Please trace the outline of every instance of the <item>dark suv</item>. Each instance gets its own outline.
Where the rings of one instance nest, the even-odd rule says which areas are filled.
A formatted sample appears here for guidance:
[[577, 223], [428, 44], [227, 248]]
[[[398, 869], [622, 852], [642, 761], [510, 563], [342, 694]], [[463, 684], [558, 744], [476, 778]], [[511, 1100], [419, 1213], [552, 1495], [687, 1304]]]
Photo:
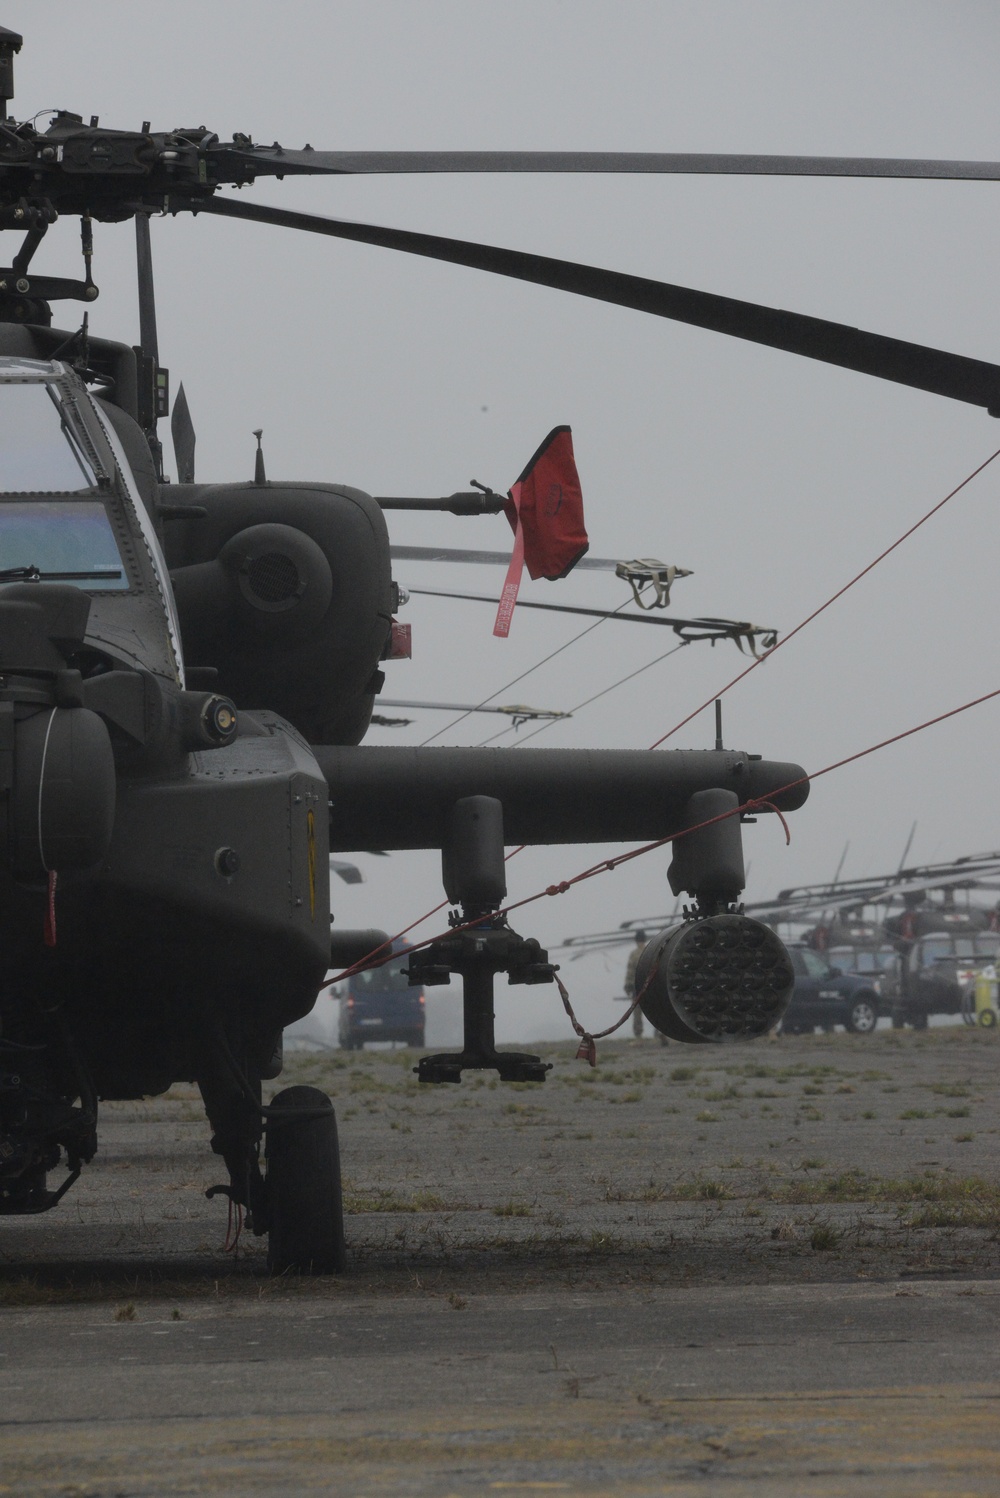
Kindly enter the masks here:
[[382, 967], [357, 974], [348, 979], [340, 998], [339, 1041], [342, 1048], [349, 1050], [362, 1048], [366, 1041], [401, 1041], [418, 1049], [425, 1045], [425, 996], [422, 986], [409, 986], [405, 971], [409, 956], [408, 949], [398, 944], [395, 949], [400, 955]]
[[849, 1032], [870, 1034], [876, 1027], [880, 1011], [879, 979], [873, 974], [862, 976], [844, 973], [840, 967], [831, 965], [824, 956], [806, 947], [788, 946], [795, 976], [793, 997], [780, 1027], [785, 1034], [810, 1033], [817, 1024], [830, 1029], [841, 1023]]

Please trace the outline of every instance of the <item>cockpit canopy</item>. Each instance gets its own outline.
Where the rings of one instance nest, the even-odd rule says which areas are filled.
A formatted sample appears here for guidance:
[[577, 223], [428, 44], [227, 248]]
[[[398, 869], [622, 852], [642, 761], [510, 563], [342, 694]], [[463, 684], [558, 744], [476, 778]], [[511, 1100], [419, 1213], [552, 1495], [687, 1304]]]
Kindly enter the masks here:
[[76, 493], [96, 488], [100, 479], [107, 483], [107, 477], [79, 430], [75, 430], [71, 410], [66, 409], [51, 378], [52, 366], [33, 361], [20, 362], [17, 374], [8, 368], [3, 370], [4, 393], [0, 409], [0, 491], [7, 493], [29, 492]]
[[118, 663], [139, 665], [179, 681], [182, 673], [178, 632], [170, 581], [153, 522], [140, 495], [113, 425], [73, 371], [58, 361], [0, 357], [0, 584], [15, 582], [72, 584], [93, 595], [87, 643]]

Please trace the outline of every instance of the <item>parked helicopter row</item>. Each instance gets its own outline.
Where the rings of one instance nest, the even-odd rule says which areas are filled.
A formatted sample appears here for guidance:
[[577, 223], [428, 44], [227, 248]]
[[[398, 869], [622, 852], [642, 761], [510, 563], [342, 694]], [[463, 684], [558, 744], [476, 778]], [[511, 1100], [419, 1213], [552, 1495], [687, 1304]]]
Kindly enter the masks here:
[[[780, 1026], [784, 1035], [842, 1026], [853, 1033], [870, 1034], [884, 1016], [897, 1028], [925, 1029], [933, 1016], [960, 1016], [967, 1023], [990, 1029], [998, 1023], [998, 961], [1000, 957], [1000, 854], [988, 853], [937, 864], [902, 868], [882, 876], [853, 880], [831, 882], [783, 889], [774, 901], [753, 903], [744, 907], [781, 934], [790, 956], [795, 977], [794, 992]], [[564, 945], [574, 959], [596, 952], [617, 950], [645, 935], [643, 926], [663, 924], [669, 916], [629, 920], [615, 931], [568, 938]]]

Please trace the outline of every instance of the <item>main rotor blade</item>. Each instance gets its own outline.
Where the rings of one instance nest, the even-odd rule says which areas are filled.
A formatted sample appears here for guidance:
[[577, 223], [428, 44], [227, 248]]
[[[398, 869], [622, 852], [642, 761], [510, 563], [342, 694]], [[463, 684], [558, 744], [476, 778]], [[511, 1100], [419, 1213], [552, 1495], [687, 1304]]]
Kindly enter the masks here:
[[[518, 597], [516, 607], [573, 614], [627, 622], [636, 622], [669, 627], [679, 634], [686, 630], [698, 630], [704, 632], [688, 638], [688, 643], [703, 639], [739, 637], [746, 638], [759, 634], [776, 636], [776, 631], [743, 621], [735, 621], [714, 617], [690, 619], [673, 616], [657, 616], [649, 612], [629, 613], [591, 608], [530, 601]], [[408, 588], [407, 592], [413, 595], [432, 596], [467, 601], [481, 601], [496, 606], [500, 600], [484, 595], [417, 588]]]
[[854, 907], [884, 905], [903, 900], [907, 896], [953, 887], [978, 888], [980, 881], [978, 875], [996, 873], [996, 862], [984, 862], [971, 871], [967, 870], [945, 876], [928, 876], [900, 879], [893, 875], [876, 878], [867, 883], [859, 881], [851, 891], [835, 897], [833, 890], [819, 891], [810, 897], [806, 886], [803, 893], [784, 900], [779, 896], [776, 900], [745, 905], [758, 916], [771, 910], [775, 918], [794, 920], [823, 911], [837, 912]]
[[[390, 555], [393, 559], [415, 561], [472, 563], [508, 566], [510, 562], [510, 552], [400, 545], [390, 545]], [[574, 570], [597, 570], [614, 572], [619, 564], [617, 560], [600, 558], [586, 555], [575, 564]]]
[[215, 197], [196, 206], [201, 212], [304, 230], [394, 249], [558, 289], [690, 324], [987, 408], [1000, 416], [1000, 367], [990, 363], [883, 336], [825, 320], [573, 262], [444, 237], [339, 220]]
[[212, 156], [251, 167], [257, 175], [468, 173], [563, 173], [781, 175], [954, 180], [1000, 180], [1000, 163], [952, 160], [689, 153], [524, 151], [428, 151], [374, 152], [287, 150], [277, 145], [232, 146], [225, 144], [212, 148]]
[[501, 714], [512, 718], [553, 720], [568, 718], [573, 715], [568, 712], [538, 709], [523, 705], [492, 706], [481, 704], [475, 705], [386, 698], [379, 696], [379, 705], [397, 708], [422, 709], [455, 712]]
[[[516, 608], [529, 608], [658, 625], [670, 627], [676, 623], [690, 624], [695, 621], [681, 621], [647, 612], [629, 614], [615, 611], [531, 601], [518, 597]], [[406, 591], [411, 595], [430, 596], [466, 601], [479, 601], [492, 604], [495, 608], [500, 600], [487, 595], [477, 595], [461, 592], [408, 587]]]

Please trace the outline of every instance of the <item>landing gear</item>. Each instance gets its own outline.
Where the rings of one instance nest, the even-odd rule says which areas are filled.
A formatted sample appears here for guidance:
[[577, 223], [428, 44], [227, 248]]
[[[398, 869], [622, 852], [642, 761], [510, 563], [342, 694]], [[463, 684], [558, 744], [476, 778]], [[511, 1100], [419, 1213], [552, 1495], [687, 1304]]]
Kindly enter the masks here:
[[494, 1019], [494, 977], [506, 971], [509, 983], [552, 983], [556, 969], [536, 940], [520, 938], [497, 912], [506, 894], [502, 805], [496, 798], [473, 795], [456, 801], [449, 816], [441, 856], [447, 900], [462, 907], [448, 918], [455, 931], [410, 954], [407, 970], [411, 987], [448, 983], [453, 972], [463, 976], [463, 1051], [423, 1056], [415, 1070], [421, 1083], [459, 1083], [465, 1069], [495, 1069], [503, 1081], [543, 1082], [552, 1065], [533, 1054], [496, 1050]]
[[320, 1089], [298, 1085], [279, 1092], [269, 1105], [265, 1141], [267, 1214], [269, 1226], [268, 1266], [272, 1274], [295, 1273], [319, 1274], [342, 1273], [347, 1267], [338, 1135], [335, 1114], [329, 1099]]

